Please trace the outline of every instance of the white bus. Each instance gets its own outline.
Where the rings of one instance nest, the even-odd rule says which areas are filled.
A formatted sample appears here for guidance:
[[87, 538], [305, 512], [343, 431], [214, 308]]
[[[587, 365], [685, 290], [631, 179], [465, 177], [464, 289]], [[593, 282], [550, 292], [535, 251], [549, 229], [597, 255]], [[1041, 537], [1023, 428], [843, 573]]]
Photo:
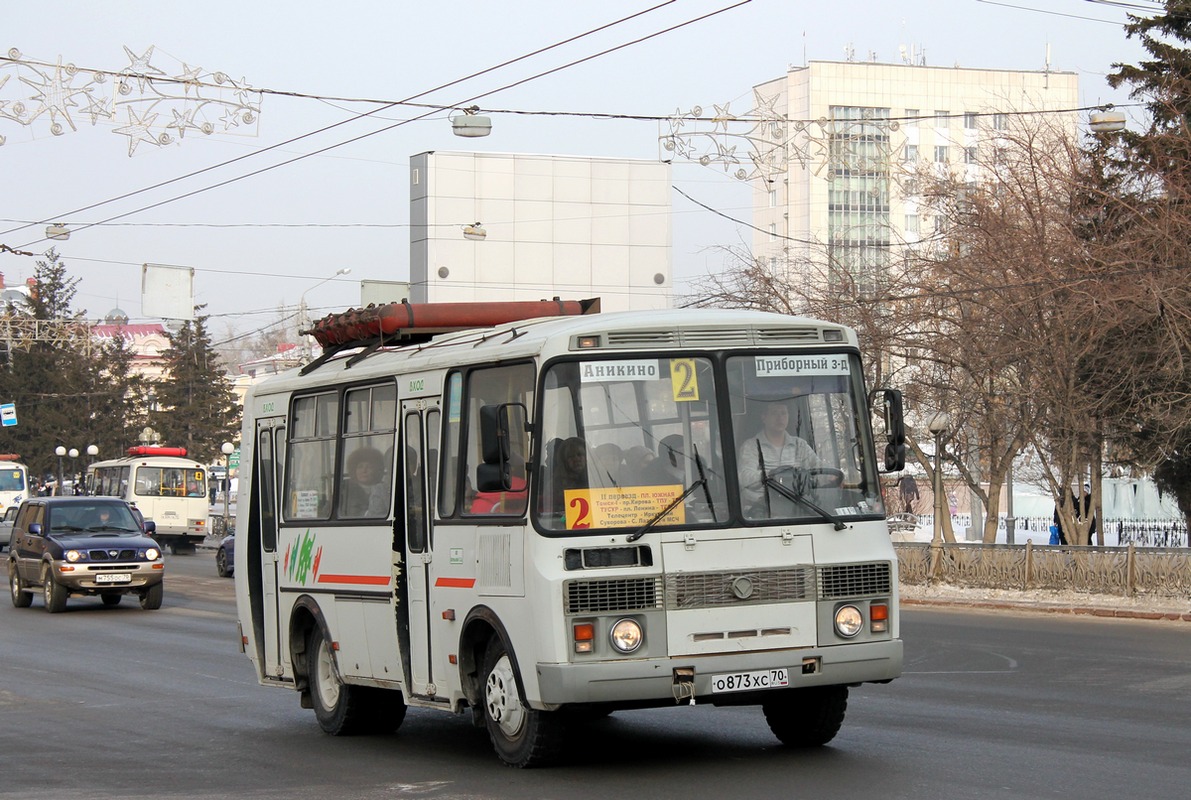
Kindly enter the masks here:
[[206, 472], [204, 464], [186, 457], [185, 447], [135, 446], [128, 449], [126, 457], [96, 462], [89, 467], [88, 490], [91, 494], [119, 497], [134, 504], [145, 518], [154, 521], [156, 528], [155, 538], [172, 553], [193, 552], [206, 536], [209, 511]]
[[[590, 302], [400, 305], [327, 316], [314, 330], [327, 351], [311, 364], [252, 386], [245, 401], [235, 574], [241, 642], [262, 684], [295, 689], [328, 734], [395, 730], [409, 706], [472, 714], [506, 764], [546, 764], [560, 752], [563, 725], [613, 711], [683, 704], [757, 705], [776, 738], [792, 746], [820, 745], [832, 739], [843, 721], [849, 685], [894, 680], [902, 671], [896, 559], [886, 524], [875, 443], [855, 333], [839, 324], [756, 312], [696, 310], [591, 313]], [[886, 389], [871, 396], [880, 405], [885, 469], [900, 469], [905, 458], [900, 393]], [[762, 419], [776, 403], [786, 426], [780, 438], [810, 464], [779, 463], [759, 442]]]
[[0, 516], [8, 507], [17, 506], [29, 496], [28, 468], [20, 460], [20, 456], [13, 454], [0, 454]]

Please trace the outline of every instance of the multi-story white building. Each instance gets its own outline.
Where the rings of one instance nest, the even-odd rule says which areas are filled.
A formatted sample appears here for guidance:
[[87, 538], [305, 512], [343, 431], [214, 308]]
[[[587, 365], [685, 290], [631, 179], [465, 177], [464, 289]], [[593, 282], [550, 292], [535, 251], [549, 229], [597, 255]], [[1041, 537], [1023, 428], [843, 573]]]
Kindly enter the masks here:
[[672, 293], [670, 199], [670, 165], [651, 161], [520, 154], [429, 152], [411, 157], [411, 218], [410, 299], [414, 302], [473, 302], [600, 297], [604, 310], [669, 308]]
[[1012, 126], [1013, 117], [1041, 113], [1074, 131], [1078, 121], [1078, 76], [1073, 72], [972, 69], [861, 62], [811, 62], [754, 88], [759, 114], [772, 122], [757, 128], [772, 143], [759, 147], [759, 179], [755, 181], [753, 255], [774, 265], [807, 261], [827, 266], [827, 275], [843, 278], [842, 270], [863, 283], [880, 272], [903, 244], [912, 244], [935, 233], [936, 220], [916, 192], [915, 174], [925, 164], [950, 172], [966, 182], [980, 181], [978, 162], [988, 160], [982, 148], [998, 146], [998, 136]]

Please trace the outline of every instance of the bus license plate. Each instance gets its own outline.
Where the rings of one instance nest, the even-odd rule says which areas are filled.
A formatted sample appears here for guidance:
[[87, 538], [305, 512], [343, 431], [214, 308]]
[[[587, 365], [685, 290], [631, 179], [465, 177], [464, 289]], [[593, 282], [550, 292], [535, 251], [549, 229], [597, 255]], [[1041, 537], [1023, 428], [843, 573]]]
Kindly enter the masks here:
[[95, 576], [96, 583], [125, 583], [131, 581], [131, 575], [126, 573], [100, 573]]
[[716, 674], [711, 676], [711, 687], [712, 693], [720, 693], [789, 687], [789, 672], [787, 668], [774, 669], [736, 673]]

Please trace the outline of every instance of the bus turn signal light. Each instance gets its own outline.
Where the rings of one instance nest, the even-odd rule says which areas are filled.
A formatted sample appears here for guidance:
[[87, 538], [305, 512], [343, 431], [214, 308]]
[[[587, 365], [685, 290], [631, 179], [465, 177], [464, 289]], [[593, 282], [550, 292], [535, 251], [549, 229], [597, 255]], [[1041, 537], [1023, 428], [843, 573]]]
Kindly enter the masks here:
[[576, 653], [591, 653], [593, 650], [594, 632], [594, 625], [591, 623], [577, 623], [573, 625], [574, 648]]

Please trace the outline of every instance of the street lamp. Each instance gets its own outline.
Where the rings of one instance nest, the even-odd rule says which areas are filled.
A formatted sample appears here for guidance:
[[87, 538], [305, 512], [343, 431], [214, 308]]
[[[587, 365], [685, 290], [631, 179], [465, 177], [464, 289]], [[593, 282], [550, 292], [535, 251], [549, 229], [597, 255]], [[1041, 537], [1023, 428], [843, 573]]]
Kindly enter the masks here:
[[69, 448], [68, 455], [71, 460], [70, 468], [71, 467], [72, 480], [73, 486], [77, 488], [77, 482], [78, 474], [75, 466], [76, 460], [80, 453], [77, 448]]
[[934, 447], [935, 463], [933, 487], [934, 503], [934, 519], [932, 545], [938, 546], [942, 540], [942, 511], [945, 506], [942, 499], [943, 484], [942, 477], [942, 440], [949, 427], [949, 416], [943, 412], [938, 412], [928, 421], [928, 429], [934, 437]]
[[[87, 471], [89, 475], [91, 464], [93, 464], [99, 452], [97, 445], [92, 444], [87, 446], [86, 453], [88, 457]], [[89, 486], [90, 493], [94, 492], [94, 486]]]
[[229, 442], [223, 442], [220, 448], [225, 460], [224, 486], [223, 487], [224, 499], [223, 522], [223, 529], [225, 535], [228, 531], [230, 492], [230, 455], [234, 452], [235, 448], [233, 444]]
[[63, 473], [63, 457], [67, 454], [67, 450], [64, 446], [60, 445], [55, 448], [55, 454], [57, 457], [57, 484], [55, 490], [56, 495], [62, 495]]
[[307, 293], [340, 276], [350, 274], [351, 268], [344, 267], [337, 270], [333, 275], [322, 280], [310, 287], [301, 294], [299, 304], [299, 335], [303, 336], [302, 344], [304, 360], [309, 360], [312, 355], [311, 337], [304, 335], [304, 331], [309, 330], [311, 325], [308, 315], [308, 311], [305, 298]]

